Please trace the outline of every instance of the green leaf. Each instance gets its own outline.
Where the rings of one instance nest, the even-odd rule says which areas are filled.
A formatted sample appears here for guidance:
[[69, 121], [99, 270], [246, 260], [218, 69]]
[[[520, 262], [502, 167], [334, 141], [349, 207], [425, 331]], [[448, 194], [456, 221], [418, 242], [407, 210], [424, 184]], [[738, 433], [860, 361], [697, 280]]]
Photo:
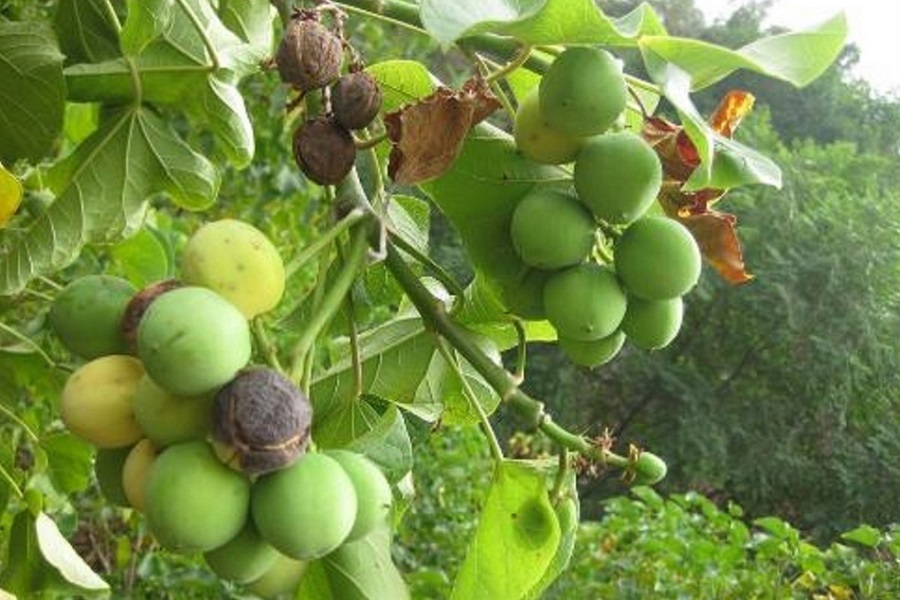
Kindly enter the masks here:
[[427, 96], [435, 90], [435, 80], [424, 65], [418, 62], [409, 60], [390, 60], [371, 65], [365, 69], [377, 80], [382, 91], [383, 99], [381, 109], [382, 113], [394, 111], [406, 104]]
[[22, 158], [36, 160], [48, 153], [62, 129], [66, 90], [62, 67], [63, 58], [48, 27], [35, 23], [13, 22], [0, 22], [0, 94], [0, 162], [11, 163]]
[[41, 439], [40, 446], [47, 454], [49, 475], [57, 490], [67, 495], [84, 491], [90, 483], [92, 470], [93, 450], [91, 446], [73, 435], [68, 433], [55, 433]]
[[270, 2], [240, 0], [221, 0], [218, 12], [223, 24], [231, 31], [248, 44], [255, 55], [264, 58], [273, 52], [275, 38], [274, 34], [273, 23], [277, 16], [277, 12]]
[[883, 536], [879, 530], [869, 525], [864, 524], [852, 530], [841, 534], [841, 538], [871, 548], [877, 547], [881, 543]]
[[18, 292], [34, 277], [61, 268], [73, 261], [83, 244], [114, 241], [135, 232], [142, 223], [148, 197], [156, 193], [167, 193], [179, 206], [193, 210], [204, 209], [215, 199], [220, 184], [218, 171], [207, 159], [193, 151], [153, 112], [128, 105], [118, 110], [74, 152], [54, 167], [49, 174], [51, 186], [57, 195], [55, 202], [18, 238], [10, 252], [0, 257], [0, 295]]
[[137, 287], [142, 288], [151, 283], [167, 278], [172, 271], [169, 252], [158, 234], [145, 227], [135, 235], [111, 247], [109, 251], [117, 270]]
[[111, 6], [109, 0], [59, 0], [54, 18], [54, 28], [62, 51], [65, 55], [67, 64], [86, 62], [99, 62], [121, 56], [118, 34], [119, 22], [107, 9]]
[[53, 520], [42, 512], [35, 518], [35, 528], [37, 541], [41, 554], [47, 565], [48, 570], [56, 571], [52, 574], [61, 578], [63, 586], [55, 582], [55, 587], [69, 587], [88, 592], [107, 592], [109, 587], [84, 561], [60, 532]]
[[509, 0], [463, 0], [449, 4], [438, 0], [423, 0], [420, 9], [421, 21], [430, 34], [446, 46], [464, 37], [487, 32], [513, 36], [524, 42], [535, 45], [596, 43], [600, 44], [633, 45], [640, 34], [665, 34], [658, 17], [649, 5], [644, 4], [619, 19], [613, 19], [605, 15], [592, 0], [524, 0], [517, 2]]
[[41, 581], [41, 556], [37, 541], [35, 522], [29, 510], [23, 510], [14, 517], [9, 533], [6, 558], [3, 571], [0, 575], [0, 587], [18, 596], [25, 598], [29, 597], [32, 592], [40, 589]]
[[560, 541], [552, 561], [539, 582], [524, 596], [523, 600], [539, 600], [547, 589], [567, 568], [573, 553], [579, 528], [580, 508], [576, 479], [574, 471], [569, 471], [565, 476], [559, 500], [554, 506], [554, 510], [560, 529]]
[[380, 528], [360, 540], [341, 545], [338, 549], [312, 564], [310, 570], [306, 573], [296, 596], [297, 600], [405, 600], [409, 598], [409, 591], [391, 557], [390, 546], [390, 529]]
[[412, 445], [403, 415], [396, 406], [390, 406], [373, 425], [370, 430], [352, 440], [347, 448], [365, 455], [380, 467], [389, 481], [396, 482], [412, 470], [413, 464], [413, 454]]
[[[225, 26], [207, 0], [181, 0], [174, 2], [163, 0], [132, 1], [121, 35], [121, 45], [126, 57], [95, 64], [74, 65], [65, 70], [70, 99], [83, 102], [119, 102], [135, 101], [173, 106], [186, 111], [193, 120], [212, 131], [220, 148], [231, 163], [240, 168], [249, 164], [254, 152], [253, 130], [243, 99], [236, 86], [241, 78], [259, 70], [259, 65], [266, 55], [258, 41], [249, 44]], [[229, 20], [241, 19], [257, 28], [260, 18], [273, 18], [267, 1], [252, 0], [246, 8], [238, 13], [228, 10]], [[211, 55], [206, 41], [216, 50]]]
[[841, 13], [821, 24], [807, 30], [782, 34], [761, 39], [737, 50], [733, 50], [698, 40], [685, 38], [650, 36], [641, 38], [639, 42], [642, 51], [651, 51], [665, 61], [676, 65], [690, 76], [692, 90], [702, 89], [719, 81], [738, 69], [745, 69], [788, 82], [799, 87], [805, 86], [820, 76], [837, 57], [845, 43], [848, 32], [846, 17]]
[[479, 520], [478, 528], [456, 580], [450, 596], [451, 600], [510, 600], [522, 598], [539, 583], [553, 560], [560, 541], [560, 526], [549, 500], [545, 484], [545, 474], [524, 463], [505, 461], [498, 465]]

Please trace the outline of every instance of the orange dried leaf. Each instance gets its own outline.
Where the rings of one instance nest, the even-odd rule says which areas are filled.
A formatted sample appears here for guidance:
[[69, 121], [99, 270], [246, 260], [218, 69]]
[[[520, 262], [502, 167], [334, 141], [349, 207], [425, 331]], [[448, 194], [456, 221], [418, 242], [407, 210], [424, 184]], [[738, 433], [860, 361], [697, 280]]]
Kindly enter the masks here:
[[731, 90], [723, 97], [710, 119], [710, 124], [714, 131], [728, 138], [732, 138], [735, 131], [743, 119], [753, 108], [755, 97], [748, 92], [740, 90]]
[[384, 121], [392, 147], [389, 159], [388, 173], [394, 182], [401, 184], [416, 184], [438, 177], [446, 171], [455, 159], [469, 130], [501, 105], [482, 78], [470, 79], [458, 92], [441, 86], [431, 95], [417, 102], [385, 115]]

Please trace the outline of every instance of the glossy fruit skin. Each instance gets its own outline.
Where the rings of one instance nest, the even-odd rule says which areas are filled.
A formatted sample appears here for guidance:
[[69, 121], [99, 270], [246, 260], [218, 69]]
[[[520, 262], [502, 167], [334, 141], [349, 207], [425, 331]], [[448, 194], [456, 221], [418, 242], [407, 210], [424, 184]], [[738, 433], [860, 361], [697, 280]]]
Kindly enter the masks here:
[[307, 453], [291, 466], [262, 476], [254, 483], [251, 508], [254, 523], [264, 539], [286, 556], [300, 560], [309, 560], [326, 555], [344, 542], [352, 529], [357, 515], [357, 499], [353, 482], [338, 462], [322, 453]]
[[239, 583], [248, 583], [261, 577], [269, 569], [273, 566], [279, 553], [260, 537], [250, 520], [238, 535], [231, 539], [227, 543], [204, 554], [204, 558], [208, 566], [220, 577]]
[[583, 341], [559, 338], [558, 342], [565, 355], [574, 363], [585, 367], [594, 368], [607, 363], [617, 356], [624, 344], [626, 337], [622, 331], [618, 331], [597, 340]]
[[627, 224], [642, 216], [653, 203], [659, 192], [662, 181], [662, 167], [656, 152], [639, 136], [628, 131], [595, 136], [583, 145], [575, 161], [574, 174], [575, 187], [579, 198], [599, 218], [611, 224]]
[[544, 288], [544, 305], [548, 319], [558, 331], [559, 337], [579, 341], [596, 340], [611, 335], [619, 326], [626, 310], [626, 297], [614, 274], [609, 268], [590, 263], [584, 263], [556, 273], [549, 278]]
[[61, 400], [61, 418], [72, 433], [100, 448], [113, 448], [133, 445], [143, 436], [133, 414], [133, 398], [139, 382], [145, 372], [140, 361], [132, 356], [120, 355], [111, 355], [98, 358], [82, 366], [69, 377], [63, 389]]
[[246, 589], [256, 595], [266, 599], [284, 598], [292, 596], [299, 586], [308, 566], [307, 562], [290, 558], [277, 552], [273, 564], [258, 578], [253, 580], [246, 585]]
[[146, 511], [146, 482], [151, 467], [157, 455], [157, 448], [151, 440], [143, 439], [134, 446], [129, 453], [123, 466], [122, 474], [124, 491], [130, 506], [141, 512]]
[[152, 303], [141, 321], [138, 331], [138, 354], [151, 378], [162, 388], [176, 395], [197, 396], [211, 392], [232, 379], [239, 369], [246, 365], [251, 355], [251, 343], [249, 326], [243, 315], [234, 305], [211, 290], [205, 288], [188, 286], [173, 290], [159, 297]]
[[285, 286], [285, 271], [283, 261], [276, 248], [263, 232], [249, 224], [235, 219], [224, 219], [204, 224], [190, 238], [183, 251], [181, 262], [182, 279], [186, 284], [207, 287], [236, 305], [248, 320], [275, 308], [283, 295]]
[[149, 527], [161, 544], [168, 549], [186, 552], [205, 552], [221, 546], [237, 535], [246, 524], [250, 498], [250, 483], [244, 476], [230, 469], [219, 461], [208, 444], [203, 441], [192, 441], [173, 445], [158, 455], [149, 472], [146, 484], [146, 515]]
[[126, 354], [128, 350], [121, 326], [126, 307], [136, 289], [132, 284], [121, 278], [105, 275], [88, 275], [72, 282], [57, 296], [52, 305], [48, 317], [51, 328], [67, 349], [82, 358], [89, 360], [102, 356], [116, 354]]
[[144, 435], [161, 448], [180, 442], [205, 438], [210, 431], [213, 395], [209, 394], [197, 397], [186, 397], [174, 395], [157, 385], [149, 376], [145, 375], [138, 384], [134, 399], [134, 409], [135, 417]]
[[123, 478], [123, 470], [124, 464], [133, 446], [127, 446], [118, 448], [101, 448], [97, 450], [94, 463], [95, 476], [104, 499], [117, 506], [126, 507], [130, 505], [124, 489]]
[[639, 348], [646, 350], [654, 350], [663, 348], [673, 341], [680, 329], [683, 316], [683, 301], [681, 297], [664, 300], [649, 301], [634, 297], [628, 299], [628, 306], [622, 324], [622, 329], [632, 343]]
[[589, 210], [574, 197], [559, 191], [539, 188], [524, 197], [513, 213], [510, 233], [515, 248], [524, 263], [535, 268], [550, 270], [571, 266], [582, 262], [590, 253], [595, 241], [596, 225]]
[[592, 47], [577, 46], [566, 49], [553, 63], [540, 82], [540, 110], [551, 127], [564, 134], [576, 137], [583, 137], [604, 133], [624, 110], [627, 102], [627, 91], [621, 63], [606, 51]]
[[687, 228], [669, 217], [643, 217], [631, 224], [617, 241], [614, 248], [616, 271], [623, 285], [629, 293], [646, 300], [663, 300], [681, 296], [690, 291], [697, 282], [701, 271], [701, 255], [696, 242]]
[[538, 163], [551, 165], [568, 163], [574, 160], [585, 139], [581, 137], [574, 137], [560, 132], [549, 126], [546, 118], [541, 114], [539, 104], [539, 88], [534, 88], [521, 101], [516, 113], [513, 132], [517, 148], [525, 157]]
[[353, 526], [345, 541], [354, 541], [366, 536], [377, 527], [387, 524], [393, 501], [390, 485], [381, 470], [370, 460], [361, 454], [346, 450], [332, 450], [325, 453], [339, 463], [352, 481], [357, 497], [357, 512]]

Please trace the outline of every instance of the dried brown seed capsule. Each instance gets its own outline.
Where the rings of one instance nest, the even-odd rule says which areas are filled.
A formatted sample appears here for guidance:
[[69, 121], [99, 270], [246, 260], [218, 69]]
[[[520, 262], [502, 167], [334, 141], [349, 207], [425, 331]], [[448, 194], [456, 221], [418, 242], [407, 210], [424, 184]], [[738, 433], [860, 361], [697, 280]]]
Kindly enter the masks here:
[[378, 113], [382, 102], [382, 93], [375, 79], [364, 70], [343, 75], [332, 87], [332, 107], [334, 115], [337, 121], [346, 128], [352, 130], [361, 129], [369, 125]]
[[343, 58], [343, 49], [341, 39], [316, 20], [315, 13], [301, 11], [295, 15], [287, 25], [276, 55], [275, 60], [282, 81], [304, 92], [327, 86], [339, 77]]
[[309, 179], [321, 185], [333, 185], [341, 182], [353, 167], [356, 151], [353, 139], [349, 132], [332, 118], [326, 117], [319, 117], [308, 121], [296, 130], [293, 141], [293, 149], [296, 162]]
[[217, 392], [214, 401], [212, 435], [220, 457], [232, 466], [250, 475], [258, 475], [289, 466], [304, 453], [308, 444], [312, 417], [312, 408], [305, 394], [288, 379], [271, 369], [261, 367], [244, 370]]
[[142, 318], [153, 301], [166, 292], [182, 287], [182, 283], [175, 279], [169, 279], [150, 284], [139, 291], [134, 295], [126, 306], [121, 325], [123, 334], [131, 354], [137, 354], [137, 331]]

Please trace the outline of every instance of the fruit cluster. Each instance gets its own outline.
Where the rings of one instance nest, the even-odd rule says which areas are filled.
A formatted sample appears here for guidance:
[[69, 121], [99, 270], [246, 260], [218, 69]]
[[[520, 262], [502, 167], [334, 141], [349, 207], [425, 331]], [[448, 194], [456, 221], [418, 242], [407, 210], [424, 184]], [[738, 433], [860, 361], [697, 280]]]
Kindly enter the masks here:
[[620, 63], [610, 53], [594, 47], [572, 47], [563, 52], [545, 73], [537, 87], [520, 103], [515, 122], [514, 135], [518, 149], [528, 158], [544, 164], [574, 163], [573, 180], [569, 186], [537, 186], [520, 200], [513, 213], [510, 231], [513, 245], [523, 262], [543, 273], [543, 306], [547, 319], [556, 328], [561, 348], [574, 362], [588, 366], [602, 365], [618, 353], [626, 338], [642, 349], [659, 349], [671, 342], [680, 328], [683, 308], [682, 297], [697, 283], [702, 263], [698, 246], [687, 228], [671, 218], [648, 215], [662, 185], [662, 168], [656, 152], [643, 138], [616, 125], [626, 109], [627, 87]]
[[351, 131], [365, 128], [374, 120], [381, 106], [382, 94], [374, 78], [363, 70], [359, 61], [351, 61], [347, 74], [341, 74], [344, 57], [345, 40], [320, 22], [318, 12], [311, 10], [297, 10], [287, 25], [275, 59], [281, 80], [299, 90], [303, 99], [308, 93], [318, 90], [325, 90], [322, 114], [308, 118], [294, 133], [293, 150], [297, 164], [308, 178], [321, 185], [333, 185], [339, 183], [352, 169], [357, 151]]
[[244, 222], [226, 219], [204, 225], [189, 238], [181, 260], [181, 280], [162, 282], [138, 292], [125, 280], [102, 274], [75, 280], [58, 295], [49, 314], [50, 324], [66, 348], [87, 361], [69, 376], [62, 393], [61, 416], [70, 431], [97, 447], [95, 470], [100, 488], [109, 501], [144, 512], [149, 529], [164, 548], [181, 552], [201, 552], [214, 573], [232, 581], [265, 589], [276, 575], [267, 575], [271, 570], [301, 572], [305, 563], [363, 537], [386, 523], [392, 502], [391, 488], [380, 469], [364, 456], [347, 450], [308, 451], [313, 410], [305, 394], [285, 377], [268, 367], [250, 366], [252, 347], [248, 320], [277, 306], [284, 290], [285, 274], [281, 256], [263, 233]]

